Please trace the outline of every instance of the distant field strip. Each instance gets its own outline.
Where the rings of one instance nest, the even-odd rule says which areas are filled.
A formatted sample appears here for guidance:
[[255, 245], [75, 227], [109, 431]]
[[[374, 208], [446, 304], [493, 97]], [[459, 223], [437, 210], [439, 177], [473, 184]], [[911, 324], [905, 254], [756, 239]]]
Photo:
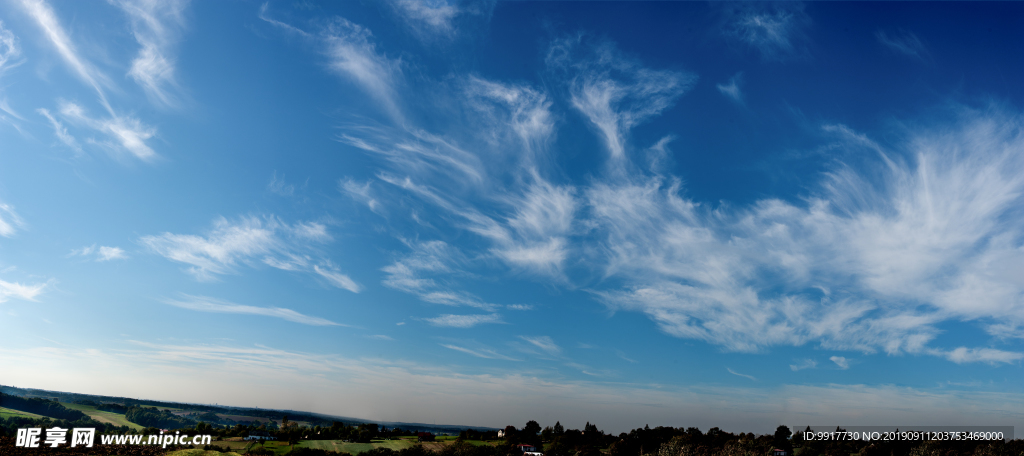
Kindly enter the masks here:
[[101, 411], [94, 406], [69, 403], [62, 403], [60, 404], [70, 409], [78, 410], [84, 413], [94, 420], [104, 423], [120, 426], [124, 425], [136, 430], [142, 430], [144, 427], [127, 420], [124, 415], [111, 412]]
[[321, 449], [329, 451], [345, 452], [355, 455], [369, 450], [375, 448], [388, 448], [396, 451], [414, 446], [416, 442], [412, 440], [373, 441], [372, 443], [347, 443], [341, 440], [304, 440], [297, 446], [317, 449]]
[[43, 418], [43, 416], [31, 413], [0, 407], [0, 418], [6, 419], [13, 417], [41, 418]]

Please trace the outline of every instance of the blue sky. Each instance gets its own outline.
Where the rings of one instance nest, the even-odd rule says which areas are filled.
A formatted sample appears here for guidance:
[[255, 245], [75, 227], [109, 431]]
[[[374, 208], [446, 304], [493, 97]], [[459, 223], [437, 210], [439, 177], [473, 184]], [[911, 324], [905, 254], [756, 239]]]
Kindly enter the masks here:
[[1020, 3], [873, 3], [519, 2], [497, 3], [339, 2], [57, 2], [14, 0], [0, 5], [0, 353], [3, 384], [99, 394], [307, 410], [373, 419], [500, 426], [535, 420], [580, 428], [588, 420], [613, 433], [649, 424], [766, 432], [781, 424], [906, 425], [979, 424], [1024, 426], [1024, 212], [1024, 43]]

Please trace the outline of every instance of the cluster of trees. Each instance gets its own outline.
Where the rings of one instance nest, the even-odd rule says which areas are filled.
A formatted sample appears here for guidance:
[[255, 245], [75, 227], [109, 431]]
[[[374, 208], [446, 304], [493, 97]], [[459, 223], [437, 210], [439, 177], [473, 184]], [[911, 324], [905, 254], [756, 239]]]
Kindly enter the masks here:
[[125, 413], [125, 418], [129, 421], [143, 426], [166, 429], [172, 429], [191, 428], [195, 423], [194, 421], [174, 414], [166, 410], [160, 410], [154, 407], [144, 407], [134, 406], [127, 409]]
[[480, 431], [472, 429], [461, 430], [458, 436], [459, 439], [466, 440], [478, 440], [482, 441], [491, 440], [498, 440], [498, 431]]
[[98, 410], [104, 411], [121, 414], [126, 414], [130, 407], [121, 404], [115, 403], [104, 403], [96, 405]]
[[84, 419], [88, 419], [88, 416], [81, 412], [76, 410], [69, 409], [55, 401], [38, 398], [26, 398], [5, 394], [0, 391], [0, 407], [2, 407], [45, 416], [63, 420], [74, 421]]

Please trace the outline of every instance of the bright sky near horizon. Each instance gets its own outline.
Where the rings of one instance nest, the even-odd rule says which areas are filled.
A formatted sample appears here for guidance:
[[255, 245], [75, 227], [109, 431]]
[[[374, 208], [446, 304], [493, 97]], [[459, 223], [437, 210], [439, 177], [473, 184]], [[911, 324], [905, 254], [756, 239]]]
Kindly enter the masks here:
[[778, 425], [1024, 425], [1024, 2], [900, 3], [497, 2], [208, 2], [128, 0], [97, 2], [10, 0], [0, 7], [0, 384], [164, 400], [295, 409], [380, 420], [497, 426], [535, 421], [619, 432], [648, 424], [768, 432]]

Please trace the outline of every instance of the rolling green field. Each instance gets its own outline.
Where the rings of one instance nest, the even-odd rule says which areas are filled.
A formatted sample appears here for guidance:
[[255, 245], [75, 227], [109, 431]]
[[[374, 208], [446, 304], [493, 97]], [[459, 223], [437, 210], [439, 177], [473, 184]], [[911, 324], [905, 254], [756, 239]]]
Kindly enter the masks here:
[[136, 430], [144, 429], [144, 427], [127, 420], [124, 415], [115, 413], [97, 410], [96, 406], [68, 403], [62, 403], [60, 404], [70, 409], [81, 411], [93, 419], [100, 422], [112, 424], [118, 426], [124, 425]]
[[35, 418], [43, 418], [43, 416], [26, 412], [0, 407], [0, 418], [22, 417]]

